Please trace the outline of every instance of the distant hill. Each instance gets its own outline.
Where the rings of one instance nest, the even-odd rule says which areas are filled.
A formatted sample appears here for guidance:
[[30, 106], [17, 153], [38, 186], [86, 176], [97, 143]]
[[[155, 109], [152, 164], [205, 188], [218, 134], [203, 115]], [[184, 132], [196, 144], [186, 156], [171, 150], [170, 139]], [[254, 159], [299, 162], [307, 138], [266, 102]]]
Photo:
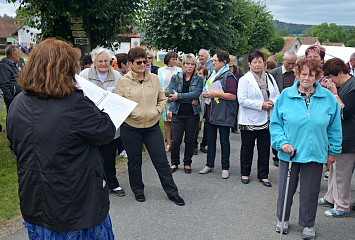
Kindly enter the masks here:
[[[299, 24], [282, 22], [277, 20], [275, 20], [275, 22], [276, 28], [281, 30], [282, 29], [286, 30], [289, 34], [294, 35], [300, 35], [305, 31], [316, 25], [311, 25]], [[345, 30], [353, 26], [343, 25], [343, 29]]]

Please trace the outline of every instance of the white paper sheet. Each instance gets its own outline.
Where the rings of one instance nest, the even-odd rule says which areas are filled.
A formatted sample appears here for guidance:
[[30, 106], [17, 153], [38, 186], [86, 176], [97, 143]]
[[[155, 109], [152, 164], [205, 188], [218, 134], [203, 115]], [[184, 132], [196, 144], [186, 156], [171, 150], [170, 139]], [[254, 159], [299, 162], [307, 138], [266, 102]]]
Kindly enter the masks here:
[[82, 89], [90, 100], [94, 102], [97, 107], [102, 110], [109, 115], [117, 130], [120, 126], [133, 110], [136, 107], [137, 103], [113, 93], [105, 90], [99, 87], [82, 77], [78, 75], [75, 76], [78, 86], [78, 87]]

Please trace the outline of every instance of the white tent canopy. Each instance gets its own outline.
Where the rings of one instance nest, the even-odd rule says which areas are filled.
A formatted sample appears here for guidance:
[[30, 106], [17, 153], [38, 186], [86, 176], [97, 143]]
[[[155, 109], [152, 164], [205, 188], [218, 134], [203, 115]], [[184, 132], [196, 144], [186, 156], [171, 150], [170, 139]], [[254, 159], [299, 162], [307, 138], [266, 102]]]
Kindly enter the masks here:
[[[325, 61], [332, 58], [336, 57], [341, 59], [345, 62], [348, 62], [350, 59], [350, 55], [355, 52], [355, 48], [353, 47], [343, 47], [331, 46], [327, 46], [321, 45], [326, 49], [325, 56]], [[301, 45], [297, 53], [297, 57], [304, 57], [305, 55], [305, 50], [311, 45]]]

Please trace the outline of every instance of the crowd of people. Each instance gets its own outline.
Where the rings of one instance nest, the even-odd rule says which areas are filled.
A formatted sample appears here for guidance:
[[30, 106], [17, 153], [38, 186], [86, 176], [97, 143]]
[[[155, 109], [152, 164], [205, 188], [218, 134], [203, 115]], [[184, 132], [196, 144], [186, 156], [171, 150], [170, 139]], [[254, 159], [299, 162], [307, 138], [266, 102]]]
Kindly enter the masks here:
[[[180, 166], [180, 149], [184, 139], [184, 155], [182, 159], [185, 174], [193, 173], [193, 156], [198, 154], [198, 136], [201, 129], [203, 134], [200, 151], [206, 154], [206, 165], [198, 174], [208, 174], [214, 171], [218, 131], [221, 148], [221, 179], [229, 179], [230, 157], [230, 133], [241, 133], [240, 170], [242, 184], [249, 184], [255, 143], [257, 147], [257, 179], [264, 187], [272, 187], [269, 177], [270, 150], [272, 146], [274, 165], [278, 167], [278, 190], [276, 231], [286, 234], [289, 230], [289, 220], [294, 194], [299, 190], [300, 198], [299, 223], [303, 228], [303, 239], [314, 239], [316, 234], [314, 229], [317, 206], [330, 207], [323, 214], [330, 217], [349, 217], [351, 205], [350, 185], [355, 159], [355, 53], [351, 55], [349, 63], [337, 58], [324, 61], [325, 49], [317, 45], [310, 46], [305, 53], [305, 58], [297, 59], [297, 55], [291, 51], [285, 53], [281, 65], [277, 67], [277, 59], [266, 59], [263, 52], [256, 50], [248, 55], [249, 70], [244, 74], [235, 63], [235, 57], [223, 50], [217, 50], [211, 58], [207, 49], [201, 49], [196, 57], [194, 53], [185, 53], [178, 68], [178, 53], [168, 52], [164, 58], [164, 67], [154, 67], [154, 53], [139, 47], [133, 48], [126, 54], [117, 54], [111, 66], [113, 51], [99, 46], [83, 57], [68, 43], [55, 39], [47, 39], [32, 49], [25, 67], [17, 67], [20, 56], [18, 47], [11, 45], [6, 48], [6, 56], [0, 63], [0, 99], [5, 101], [7, 112], [7, 131], [10, 149], [17, 156], [20, 206], [30, 239], [66, 239], [73, 235], [79, 236], [83, 239], [114, 239], [109, 212], [108, 192], [112, 192], [121, 198], [127, 194], [116, 178], [115, 157], [124, 151], [128, 158], [128, 171], [130, 188], [138, 202], [145, 202], [144, 184], [142, 178], [142, 148], [147, 150], [169, 200], [180, 206], [185, 205], [172, 176]], [[133, 101], [138, 104], [117, 130], [109, 116], [98, 109], [95, 105], [76, 84], [76, 73], [101, 88]], [[324, 197], [318, 198], [324, 165], [329, 173], [328, 190]], [[164, 122], [165, 140], [159, 125], [159, 118]], [[292, 156], [292, 165], [288, 165]]]

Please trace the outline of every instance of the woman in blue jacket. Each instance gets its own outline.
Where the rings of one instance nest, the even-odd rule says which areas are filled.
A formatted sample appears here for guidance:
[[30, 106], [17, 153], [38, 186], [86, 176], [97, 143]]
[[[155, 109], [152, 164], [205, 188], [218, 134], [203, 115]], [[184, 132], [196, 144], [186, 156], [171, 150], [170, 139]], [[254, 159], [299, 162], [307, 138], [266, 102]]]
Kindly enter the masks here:
[[197, 75], [197, 62], [195, 56], [190, 53], [183, 56], [183, 72], [172, 76], [169, 86], [169, 99], [171, 103], [170, 110], [172, 113], [172, 118], [171, 122], [172, 132], [171, 161], [171, 168], [172, 172], [176, 171], [180, 162], [180, 146], [185, 133], [185, 149], [183, 163], [184, 161], [184, 170], [186, 174], [191, 174], [191, 165], [195, 142], [195, 134], [199, 124], [201, 108], [199, 100], [199, 96], [201, 95], [203, 84], [203, 79]]
[[296, 148], [298, 153], [294, 156], [291, 172], [283, 230], [284, 234], [288, 232], [288, 223], [294, 194], [297, 187], [298, 180], [300, 177], [300, 200], [299, 225], [304, 226], [303, 235], [303, 239], [315, 239], [315, 231], [314, 226], [317, 208], [318, 195], [319, 195], [323, 164], [331, 165], [335, 161], [336, 155], [341, 152], [342, 132], [341, 128], [340, 111], [338, 102], [330, 91], [324, 88], [316, 81], [322, 74], [320, 63], [309, 59], [303, 59], [298, 62], [296, 73], [299, 80], [291, 87], [284, 90], [276, 102], [270, 124], [271, 144], [278, 152], [278, 156], [280, 160], [279, 165], [277, 215], [279, 221], [276, 226], [276, 231], [281, 232], [281, 223], [285, 193], [288, 168], [288, 163], [290, 156], [294, 154]]

